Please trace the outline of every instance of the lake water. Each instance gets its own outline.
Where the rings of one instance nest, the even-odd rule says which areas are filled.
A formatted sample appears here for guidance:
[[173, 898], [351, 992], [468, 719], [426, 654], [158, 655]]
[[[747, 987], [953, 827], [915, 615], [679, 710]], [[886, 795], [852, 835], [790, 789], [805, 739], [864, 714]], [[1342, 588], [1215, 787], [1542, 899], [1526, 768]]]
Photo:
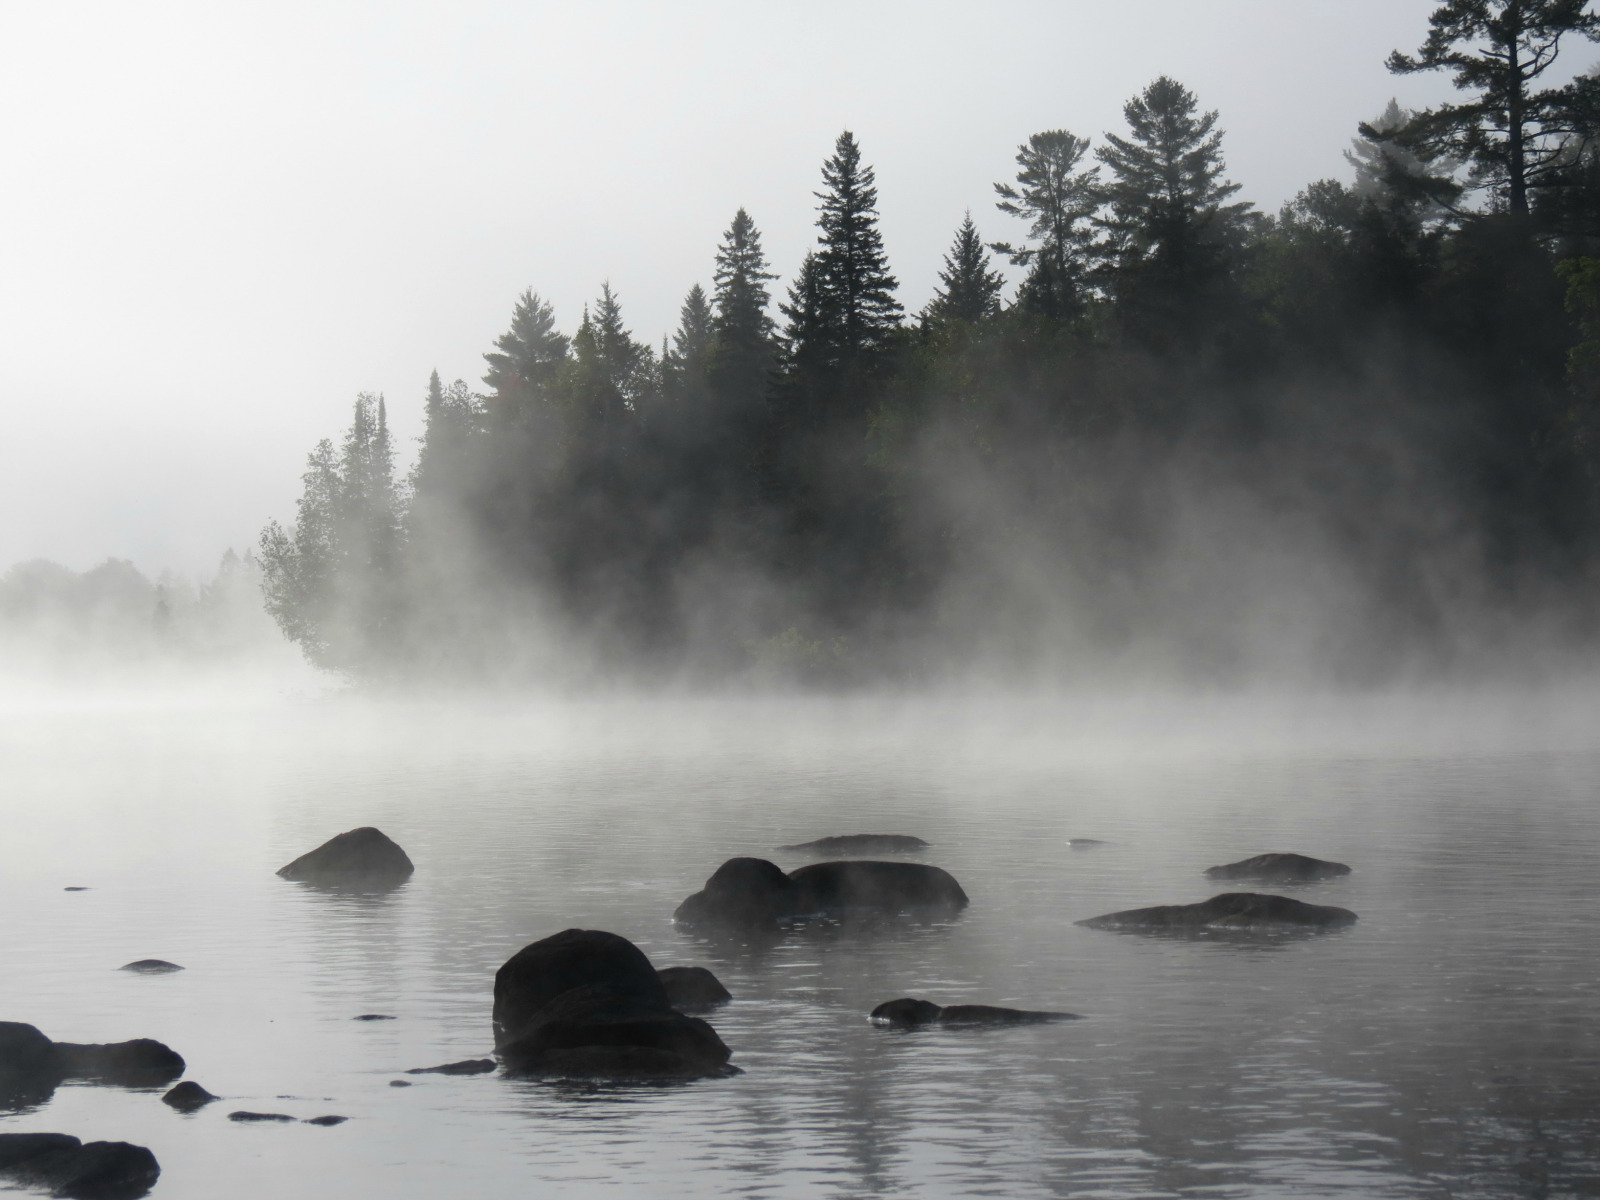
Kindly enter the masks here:
[[[68, 1084], [37, 1109], [0, 1113], [0, 1131], [51, 1130], [149, 1145], [164, 1168], [155, 1197], [1001, 1196], [1600, 1196], [1600, 739], [1584, 696], [1356, 701], [968, 702], [952, 705], [809, 701], [367, 703], [339, 697], [244, 703], [12, 703], [0, 723], [0, 1019], [27, 1020], [61, 1041], [157, 1037], [186, 1056], [188, 1075], [225, 1099], [190, 1117], [168, 1110], [157, 1093]], [[708, 965], [736, 997], [711, 1018], [744, 1074], [679, 1086], [598, 1086], [400, 1073], [489, 1052], [493, 972], [523, 944], [574, 925], [627, 935], [659, 965]], [[774, 846], [848, 831], [920, 834], [973, 899], [958, 919], [873, 929], [809, 928], [757, 945], [678, 932], [669, 915], [728, 856], [751, 853], [802, 866]], [[1211, 896], [1203, 868], [1276, 848], [1350, 862], [1352, 876], [1285, 892], [1359, 912], [1354, 929], [1305, 939], [1180, 941], [1084, 930], [1072, 922], [1115, 909]], [[408, 850], [418, 869], [406, 886], [374, 898], [323, 893], [275, 878], [275, 868], [342, 829], [377, 824]], [[868, 1024], [873, 1005], [898, 996], [1076, 1011], [1085, 1021], [1006, 1030], [888, 1031]], [[238, 1125], [226, 1118], [236, 1108], [351, 1118], [339, 1127]], [[147, 956], [188, 968], [159, 978], [115, 970]]]

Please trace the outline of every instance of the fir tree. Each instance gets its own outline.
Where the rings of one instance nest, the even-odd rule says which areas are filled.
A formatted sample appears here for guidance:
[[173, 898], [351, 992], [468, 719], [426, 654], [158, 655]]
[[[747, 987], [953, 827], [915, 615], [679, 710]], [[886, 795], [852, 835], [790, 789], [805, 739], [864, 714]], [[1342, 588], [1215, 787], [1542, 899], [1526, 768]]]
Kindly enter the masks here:
[[930, 325], [958, 322], [975, 323], [998, 313], [1000, 306], [999, 296], [1004, 284], [1003, 276], [990, 269], [991, 262], [969, 211], [958, 229], [950, 251], [944, 257], [944, 267], [938, 274], [941, 285], [922, 313], [923, 320]]
[[758, 229], [742, 206], [736, 213], [715, 255], [712, 331], [714, 336], [709, 365], [709, 381], [722, 406], [734, 409], [753, 407], [762, 400], [774, 362], [774, 322], [769, 310], [771, 299], [767, 284], [777, 277], [769, 271]]
[[832, 367], [850, 367], [863, 355], [882, 348], [898, 324], [903, 309], [893, 295], [899, 284], [888, 271], [877, 219], [877, 195], [874, 169], [861, 163], [860, 149], [849, 130], [837, 138], [834, 153], [822, 166], [825, 191], [816, 193], [819, 202], [816, 295], [823, 319], [818, 326], [830, 342], [820, 347], [822, 360]]
[[713, 336], [713, 312], [702, 287], [697, 283], [692, 285], [681, 306], [679, 324], [670, 344], [664, 338], [661, 359], [662, 384], [665, 395], [676, 404], [696, 404], [704, 400]]
[[1031, 268], [1018, 299], [1026, 308], [1057, 319], [1075, 314], [1081, 308], [1084, 272], [1084, 251], [1093, 236], [1088, 221], [1099, 208], [1098, 168], [1079, 169], [1090, 142], [1062, 129], [1033, 134], [1027, 143], [1018, 147], [1016, 186], [997, 182], [995, 189], [1002, 199], [996, 203], [1000, 211], [1029, 221], [1029, 236], [1036, 244], [1030, 247], [1015, 247], [1008, 243], [995, 243], [993, 249], [1008, 256], [1013, 264]]
[[483, 378], [502, 409], [517, 411], [534, 402], [548, 401], [569, 351], [569, 339], [555, 330], [553, 308], [529, 288], [519, 297], [514, 309], [511, 328], [496, 341], [496, 351], [484, 354], [490, 368]]

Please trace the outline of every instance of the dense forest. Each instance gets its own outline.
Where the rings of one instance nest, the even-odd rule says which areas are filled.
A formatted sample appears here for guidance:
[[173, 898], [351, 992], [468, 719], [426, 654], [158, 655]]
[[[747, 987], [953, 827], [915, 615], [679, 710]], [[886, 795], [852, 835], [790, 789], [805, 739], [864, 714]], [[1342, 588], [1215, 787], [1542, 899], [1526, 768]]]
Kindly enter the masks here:
[[750, 213], [738, 208], [713, 256], [709, 287], [689, 287], [677, 330], [657, 350], [629, 333], [618, 296], [607, 283], [569, 336], [536, 291], [523, 292], [487, 359], [482, 390], [432, 377], [416, 466], [399, 479], [383, 398], [359, 396], [347, 434], [312, 451], [293, 527], [268, 526], [259, 546], [269, 612], [317, 664], [363, 676], [570, 678], [588, 671], [705, 682], [744, 676], [857, 683], [978, 672], [1045, 683], [1116, 672], [1228, 679], [1300, 669], [1349, 682], [1520, 661], [1592, 638], [1600, 541], [1600, 77], [1556, 75], [1557, 53], [1600, 38], [1586, 0], [1448, 0], [1417, 53], [1390, 56], [1393, 72], [1449, 71], [1460, 102], [1416, 112], [1390, 106], [1354, 131], [1347, 179], [1313, 181], [1275, 216], [1255, 210], [1226, 175], [1221, 120], [1181, 83], [1162, 76], [1125, 104], [1126, 128], [1098, 140], [1051, 128], [1022, 143], [991, 217], [1011, 239], [987, 243], [971, 213], [954, 232], [935, 296], [920, 313], [904, 312], [879, 231], [875, 173], [848, 131], [822, 163], [815, 245], [781, 287]]

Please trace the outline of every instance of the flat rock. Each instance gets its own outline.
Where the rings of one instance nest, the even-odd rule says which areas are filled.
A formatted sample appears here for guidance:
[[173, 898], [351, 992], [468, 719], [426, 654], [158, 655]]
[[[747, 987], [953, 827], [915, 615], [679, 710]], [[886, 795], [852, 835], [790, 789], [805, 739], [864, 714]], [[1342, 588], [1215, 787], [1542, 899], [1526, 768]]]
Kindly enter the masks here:
[[0, 1174], [10, 1181], [28, 1187], [49, 1189], [52, 1195], [77, 1200], [124, 1200], [145, 1195], [160, 1177], [160, 1167], [149, 1149], [124, 1142], [97, 1141], [85, 1144], [71, 1135], [52, 1133], [0, 1134]]
[[369, 1013], [355, 1016], [353, 1020], [366, 1022], [375, 1021], [385, 1021], [398, 1019], [392, 1015]]
[[697, 1012], [710, 1010], [730, 1001], [732, 996], [710, 970], [696, 966], [681, 966], [660, 969], [656, 972], [666, 991], [670, 1007], [681, 1012]]
[[258, 1112], [246, 1110], [239, 1110], [228, 1114], [228, 1120], [244, 1123], [253, 1122], [295, 1122], [296, 1118], [287, 1114]]
[[346, 1122], [348, 1118], [344, 1116], [331, 1114], [307, 1119], [303, 1123], [319, 1126], [335, 1126]]
[[456, 1075], [471, 1075], [491, 1072], [497, 1069], [497, 1064], [493, 1059], [482, 1058], [459, 1061], [426, 1068], [407, 1069], [406, 1074], [414, 1075], [427, 1074]]
[[164, 960], [154, 959], [141, 959], [123, 965], [119, 970], [145, 974], [164, 974], [177, 972], [186, 969], [181, 966]]
[[414, 873], [414, 866], [405, 851], [375, 827], [363, 827], [342, 833], [280, 868], [277, 875], [295, 881], [334, 886], [381, 886], [398, 884]]
[[1353, 925], [1358, 919], [1356, 914], [1344, 908], [1309, 904], [1287, 897], [1255, 893], [1227, 893], [1196, 904], [1159, 906], [1116, 912], [1077, 922], [1081, 926], [1098, 929], [1155, 932], [1198, 932], [1208, 930], [1265, 931], [1333, 929]]
[[871, 1014], [872, 1022], [899, 1028], [913, 1028], [935, 1024], [948, 1027], [995, 1027], [1050, 1023], [1081, 1019], [1078, 1014], [1062, 1012], [1021, 1010], [985, 1005], [964, 1005], [940, 1006], [921, 999], [904, 998], [880, 1004]]
[[1108, 844], [1100, 839], [1090, 838], [1071, 838], [1067, 843], [1069, 847], [1082, 849], [1102, 846]]
[[218, 1099], [195, 1081], [187, 1080], [177, 1084], [162, 1096], [162, 1102], [182, 1112], [193, 1112]]
[[67, 886], [62, 889], [66, 892], [83, 892], [91, 889], [85, 886]]
[[917, 911], [959, 911], [967, 906], [968, 898], [956, 880], [942, 868], [916, 863], [864, 860], [850, 860], [811, 864], [786, 874], [769, 861], [751, 858], [734, 858], [721, 865], [702, 890], [687, 898], [674, 913], [674, 920], [685, 925], [708, 924], [755, 927], [811, 916], [857, 913], [896, 914]]
[[1273, 883], [1315, 882], [1349, 875], [1352, 869], [1345, 864], [1323, 860], [1296, 853], [1266, 853], [1225, 865], [1213, 866], [1204, 872], [1208, 878], [1226, 880], [1249, 880]]
[[928, 848], [929, 843], [919, 837], [895, 834], [852, 834], [819, 838], [809, 842], [777, 847], [780, 852], [846, 857], [888, 853], [914, 853]]
[[395, 1088], [407, 1088], [414, 1085], [409, 1081], [403, 1080], [390, 1080], [388, 1086]]

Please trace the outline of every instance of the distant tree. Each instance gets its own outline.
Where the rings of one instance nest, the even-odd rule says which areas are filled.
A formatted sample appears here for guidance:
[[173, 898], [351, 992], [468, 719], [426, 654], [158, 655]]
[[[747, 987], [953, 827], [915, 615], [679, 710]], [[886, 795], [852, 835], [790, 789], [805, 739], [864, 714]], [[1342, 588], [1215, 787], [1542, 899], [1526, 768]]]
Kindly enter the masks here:
[[1131, 136], [1108, 135], [1096, 155], [1111, 173], [1104, 194], [1110, 211], [1099, 221], [1108, 236], [1104, 251], [1111, 267], [1109, 283], [1119, 299], [1134, 309], [1137, 319], [1171, 329], [1197, 318], [1205, 293], [1227, 276], [1230, 249], [1242, 239], [1250, 204], [1229, 201], [1241, 186], [1225, 179], [1216, 111], [1200, 113], [1195, 95], [1176, 81], [1162, 75], [1123, 107]]
[[635, 340], [624, 326], [619, 299], [606, 282], [592, 312], [586, 307], [582, 324], [572, 343], [575, 359], [578, 411], [583, 418], [620, 430], [620, 424], [652, 395], [657, 385], [657, 365], [653, 349]]
[[669, 344], [664, 339], [661, 362], [663, 392], [669, 400], [677, 404], [697, 404], [703, 402], [707, 389], [707, 378], [713, 338], [713, 313], [703, 288], [697, 283], [692, 285], [681, 306], [679, 325]]
[[829, 361], [829, 354], [838, 342], [838, 333], [832, 326], [832, 318], [836, 315], [827, 303], [823, 275], [824, 268], [820, 255], [814, 251], [809, 251], [787, 290], [787, 299], [779, 308], [787, 319], [782, 338], [786, 364], [792, 371], [801, 374], [817, 374]]
[[1470, 165], [1473, 184], [1490, 189], [1514, 217], [1521, 219], [1530, 215], [1530, 192], [1546, 184], [1558, 165], [1565, 136], [1571, 132], [1572, 87], [1537, 88], [1534, 84], [1555, 64], [1562, 40], [1570, 34], [1600, 41], [1600, 17], [1589, 11], [1589, 0], [1450, 0], [1432, 12], [1428, 37], [1414, 57], [1395, 50], [1388, 59], [1389, 70], [1400, 74], [1449, 69], [1456, 89], [1475, 94], [1470, 101], [1417, 112], [1403, 127], [1382, 133], [1374, 126], [1363, 127], [1363, 133], [1458, 158]]
[[519, 297], [514, 309], [510, 329], [495, 341], [496, 350], [485, 354], [489, 369], [483, 378], [503, 413], [514, 413], [537, 401], [547, 401], [568, 356], [570, 340], [555, 329], [553, 308], [529, 288]]
[[457, 380], [446, 388], [435, 369], [431, 374], [424, 409], [424, 431], [420, 441], [418, 456], [408, 480], [414, 504], [423, 498], [459, 491], [467, 485], [470, 472], [470, 442], [477, 430], [480, 402], [463, 381]]
[[1454, 176], [1461, 163], [1422, 144], [1404, 145], [1393, 136], [1411, 122], [1415, 115], [1391, 98], [1382, 114], [1370, 122], [1362, 123], [1344, 156], [1355, 172], [1351, 191], [1357, 199], [1373, 206], [1404, 232], [1413, 236], [1421, 229], [1450, 217], [1463, 188]]
[[1004, 285], [1003, 276], [990, 269], [991, 261], [969, 212], [957, 232], [951, 248], [944, 257], [944, 267], [938, 274], [940, 286], [922, 314], [927, 324], [938, 325], [954, 321], [974, 324], [997, 313], [1000, 307], [999, 295]]
[[777, 277], [769, 271], [759, 233], [743, 207], [739, 208], [718, 249], [715, 262], [710, 377], [713, 389], [726, 406], [745, 406], [760, 400], [766, 390], [767, 378], [774, 365], [774, 323], [769, 311], [771, 299], [767, 284]]
[[994, 243], [993, 249], [1008, 256], [1013, 264], [1031, 268], [1018, 297], [1028, 310], [1058, 318], [1071, 316], [1081, 309], [1085, 266], [1084, 251], [1093, 237], [1089, 220], [1099, 208], [1098, 168], [1079, 169], [1090, 142], [1062, 129], [1033, 134], [1018, 150], [1016, 185], [997, 183], [994, 190], [1003, 198], [996, 205], [1001, 211], [1028, 221], [1032, 246], [1016, 247], [1007, 242]]

